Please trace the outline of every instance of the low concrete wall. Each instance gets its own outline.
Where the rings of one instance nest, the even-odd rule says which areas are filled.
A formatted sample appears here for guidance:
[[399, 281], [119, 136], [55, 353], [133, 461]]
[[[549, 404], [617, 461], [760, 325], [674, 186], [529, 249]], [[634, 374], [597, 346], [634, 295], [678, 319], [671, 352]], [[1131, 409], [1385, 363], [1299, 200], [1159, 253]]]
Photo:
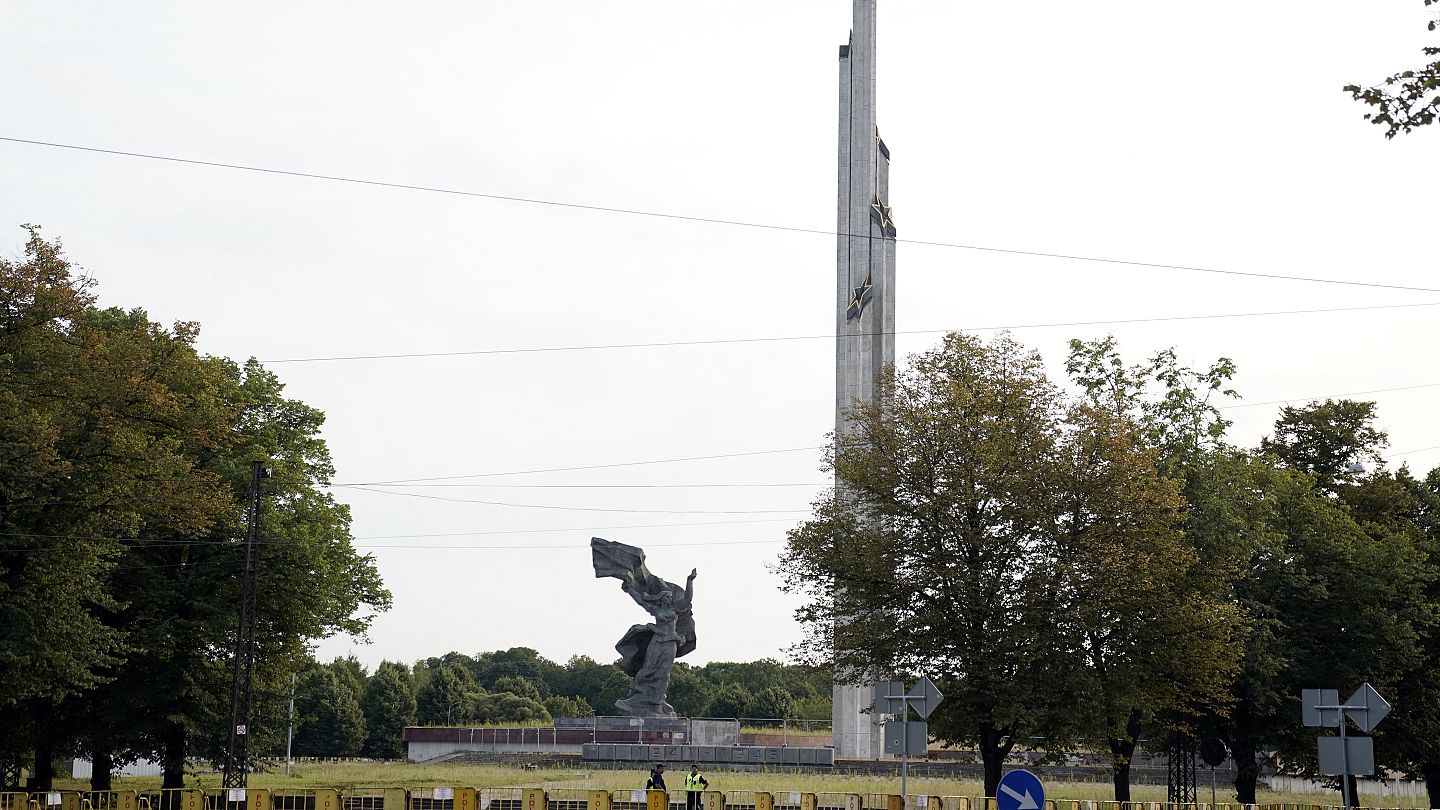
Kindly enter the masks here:
[[604, 762], [619, 761], [629, 762], [716, 763], [831, 766], [834, 761], [834, 751], [830, 748], [811, 748], [768, 746], [641, 745], [612, 744], [585, 744], [582, 754], [583, 760]]
[[442, 741], [409, 741], [407, 745], [407, 758], [413, 761], [421, 762], [461, 752], [524, 753], [556, 753], [577, 755], [582, 752], [581, 744], [557, 743], [493, 743]]

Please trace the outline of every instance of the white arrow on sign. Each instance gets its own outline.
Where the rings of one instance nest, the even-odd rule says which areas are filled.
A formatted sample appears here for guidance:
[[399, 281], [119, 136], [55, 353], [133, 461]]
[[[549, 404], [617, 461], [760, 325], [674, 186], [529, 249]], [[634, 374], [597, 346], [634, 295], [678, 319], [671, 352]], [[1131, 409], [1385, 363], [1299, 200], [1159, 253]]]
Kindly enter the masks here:
[[1023, 795], [1006, 785], [1000, 784], [1000, 790], [1019, 802], [1018, 806], [1018, 810], [1038, 810], [1038, 805], [1030, 792], [1026, 790]]

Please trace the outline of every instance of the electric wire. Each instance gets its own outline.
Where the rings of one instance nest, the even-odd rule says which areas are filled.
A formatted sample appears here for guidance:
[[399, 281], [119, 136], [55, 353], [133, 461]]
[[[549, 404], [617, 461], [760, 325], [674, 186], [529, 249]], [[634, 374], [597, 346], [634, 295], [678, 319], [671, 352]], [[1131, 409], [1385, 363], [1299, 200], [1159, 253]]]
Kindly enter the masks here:
[[794, 514], [808, 512], [808, 509], [724, 510], [630, 509], [599, 507], [585, 507], [519, 503], [476, 499], [455, 498], [411, 492], [394, 492], [366, 487], [352, 487], [351, 491], [361, 491], [387, 495], [448, 502], [543, 510], [638, 514], [714, 514], [718, 515], [745, 514]]
[[717, 345], [729, 345], [861, 338], [890, 335], [915, 335], [1052, 328], [1128, 325], [1151, 323], [1297, 315], [1435, 307], [1440, 305], [1439, 301], [1398, 304], [1173, 316], [1161, 316], [1138, 318], [960, 327], [949, 329], [899, 330], [884, 332], [862, 332], [841, 336], [826, 334], [640, 342], [601, 344], [575, 344], [558, 346], [376, 354], [336, 355], [262, 360], [262, 364], [280, 364], [458, 357], [607, 350], [620, 350]]
[[[889, 238], [862, 234], [849, 234], [826, 229], [795, 226], [562, 201], [333, 175], [137, 152], [5, 136], [0, 136], [0, 141], [41, 147], [148, 160], [384, 188], [432, 193], [568, 209], [765, 230], [851, 238]], [[1432, 288], [1273, 273], [1263, 273], [1078, 255], [926, 240], [896, 238], [897, 243], [1122, 266], [1312, 283], [1440, 293], [1440, 288]]]
[[1282, 404], [1300, 401], [1313, 401], [1342, 398], [1356, 396], [1440, 387], [1440, 382], [1351, 392], [1321, 396], [1293, 397], [1285, 399], [1233, 404], [1220, 406], [1215, 406], [1220, 410], [1234, 409]]
[[492, 477], [579, 471], [713, 460], [813, 451], [824, 449], [821, 445], [802, 447], [728, 453], [598, 464], [455, 475], [353, 482], [330, 484], [329, 487], [364, 487]]

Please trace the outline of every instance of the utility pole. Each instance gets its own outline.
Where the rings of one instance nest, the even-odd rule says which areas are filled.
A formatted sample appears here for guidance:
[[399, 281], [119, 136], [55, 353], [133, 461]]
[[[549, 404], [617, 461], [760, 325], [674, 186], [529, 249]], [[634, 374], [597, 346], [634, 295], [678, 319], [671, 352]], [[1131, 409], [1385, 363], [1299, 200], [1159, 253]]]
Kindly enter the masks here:
[[292, 682], [289, 703], [287, 733], [286, 762], [285, 774], [289, 776], [291, 772], [291, 758], [294, 726], [295, 694], [298, 673], [292, 673]]
[[247, 531], [239, 619], [234, 651], [234, 672], [232, 685], [231, 720], [222, 788], [245, 788], [247, 783], [247, 746], [252, 695], [255, 641], [257, 551], [256, 547], [261, 507], [261, 481], [271, 474], [261, 461], [252, 461], [251, 466], [251, 478], [247, 519]]

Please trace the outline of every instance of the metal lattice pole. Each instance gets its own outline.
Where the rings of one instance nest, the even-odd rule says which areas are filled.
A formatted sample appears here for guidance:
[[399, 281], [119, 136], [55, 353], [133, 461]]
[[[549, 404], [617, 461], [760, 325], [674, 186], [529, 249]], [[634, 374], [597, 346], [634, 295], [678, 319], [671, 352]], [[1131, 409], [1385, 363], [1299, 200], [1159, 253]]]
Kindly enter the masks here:
[[256, 546], [261, 503], [261, 481], [268, 473], [262, 462], [254, 461], [251, 466], [251, 481], [247, 523], [247, 532], [238, 627], [235, 641], [229, 740], [222, 783], [222, 788], [244, 788], [248, 782], [247, 747], [252, 696], [255, 642], [257, 553]]
[[0, 760], [0, 790], [7, 791], [20, 791], [20, 776], [22, 768], [18, 759], [6, 758]]
[[1196, 767], [1197, 744], [1194, 739], [1185, 734], [1177, 732], [1170, 735], [1167, 748], [1167, 801], [1173, 803], [1193, 803], [1197, 802]]

